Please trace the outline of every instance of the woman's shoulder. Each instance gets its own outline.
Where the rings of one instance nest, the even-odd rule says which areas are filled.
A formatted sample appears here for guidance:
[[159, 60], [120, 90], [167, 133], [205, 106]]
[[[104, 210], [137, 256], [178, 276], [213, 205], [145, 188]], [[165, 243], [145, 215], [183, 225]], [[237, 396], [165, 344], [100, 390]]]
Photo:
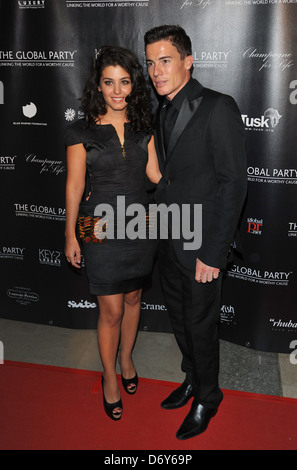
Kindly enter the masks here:
[[88, 125], [84, 117], [73, 122], [67, 126], [64, 132], [64, 141], [66, 146], [69, 145], [74, 145], [78, 143], [85, 143], [86, 131], [88, 129]]
[[87, 120], [84, 118], [80, 118], [74, 121], [70, 124], [67, 125], [66, 130], [68, 129], [79, 130], [77, 131], [85, 129], [89, 126], [88, 125]]
[[135, 143], [146, 150], [149, 142], [152, 136], [152, 134], [151, 130], [147, 129], [140, 130], [138, 131], [134, 131], [130, 128], [129, 127], [130, 134]]

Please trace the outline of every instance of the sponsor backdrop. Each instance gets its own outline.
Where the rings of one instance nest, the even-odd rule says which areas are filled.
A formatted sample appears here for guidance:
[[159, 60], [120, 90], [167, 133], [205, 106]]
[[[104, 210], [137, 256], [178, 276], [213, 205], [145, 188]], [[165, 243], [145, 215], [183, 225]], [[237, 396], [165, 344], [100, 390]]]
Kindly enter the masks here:
[[[254, 349], [277, 352], [289, 352], [297, 338], [296, 292], [297, 286], [297, 218], [296, 205], [297, 183], [296, 148], [297, 72], [297, 47], [295, 37], [297, 18], [297, 0], [124, 0], [120, 1], [52, 0], [0, 0], [0, 116], [1, 120], [0, 173], [2, 194], [0, 247], [1, 269], [0, 301], [2, 318], [74, 328], [96, 328], [98, 313], [97, 301], [90, 296], [85, 271], [76, 272], [68, 265], [63, 254], [65, 209], [64, 195], [66, 167], [63, 133], [67, 124], [80, 117], [79, 101], [92, 57], [103, 44], [119, 44], [134, 50], [144, 65], [143, 35], [148, 28], [165, 23], [178, 23], [187, 30], [192, 39], [195, 70], [193, 75], [204, 85], [232, 95], [239, 105], [246, 131], [247, 142], [249, 195], [243, 214], [240, 228], [243, 256], [234, 258], [225, 275], [221, 314], [221, 338]], [[170, 332], [171, 328], [158, 282], [158, 268], [156, 264], [150, 288], [144, 291], [140, 329], [144, 330]]]

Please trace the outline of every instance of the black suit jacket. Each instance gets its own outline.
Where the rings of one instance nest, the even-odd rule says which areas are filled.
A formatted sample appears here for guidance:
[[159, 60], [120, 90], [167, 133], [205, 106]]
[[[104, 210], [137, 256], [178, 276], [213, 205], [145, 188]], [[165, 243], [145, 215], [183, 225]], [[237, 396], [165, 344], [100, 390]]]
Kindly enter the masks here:
[[194, 205], [202, 204], [202, 244], [199, 249], [190, 250], [185, 249], [183, 233], [179, 238], [173, 238], [173, 245], [178, 261], [187, 269], [195, 269], [196, 257], [211, 267], [225, 268], [234, 239], [240, 215], [245, 198], [247, 185], [244, 128], [239, 110], [232, 97], [203, 87], [197, 80], [191, 79], [193, 83], [182, 105], [169, 142], [166, 157], [164, 149], [160, 118], [162, 103], [158, 108], [156, 116], [156, 134], [155, 138], [160, 168], [163, 176], [158, 185], [155, 196], [157, 205], [164, 203], [168, 206], [177, 204], [182, 214], [182, 204], [191, 205], [192, 230], [194, 218]]

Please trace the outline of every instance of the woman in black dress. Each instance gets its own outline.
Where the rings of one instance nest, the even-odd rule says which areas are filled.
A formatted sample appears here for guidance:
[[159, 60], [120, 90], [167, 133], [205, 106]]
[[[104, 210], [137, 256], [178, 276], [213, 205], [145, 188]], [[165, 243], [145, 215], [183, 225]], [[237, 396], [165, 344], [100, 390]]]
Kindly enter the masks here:
[[[98, 334], [99, 350], [103, 366], [102, 382], [104, 407], [108, 416], [115, 420], [121, 419], [123, 407], [116, 376], [116, 360], [118, 355], [124, 389], [131, 394], [136, 392], [138, 378], [132, 359], [132, 352], [138, 328], [142, 287], [152, 268], [154, 243], [145, 235], [134, 236], [122, 229], [132, 220], [123, 213], [123, 202], [126, 208], [133, 204], [137, 204], [146, 209], [148, 205], [148, 196], [145, 186], [146, 175], [154, 184], [161, 178], [154, 146], [150, 108], [150, 97], [143, 74], [142, 68], [134, 54], [124, 48], [107, 46], [100, 50], [95, 59], [92, 71], [85, 87], [82, 105], [85, 117], [72, 124], [66, 131], [67, 161], [65, 251], [66, 258], [74, 267], [80, 267], [81, 257], [80, 245], [76, 235], [77, 222], [91, 293], [97, 295], [99, 305]], [[107, 220], [106, 210], [97, 214], [103, 203], [111, 209], [107, 214], [115, 216], [113, 220]]]

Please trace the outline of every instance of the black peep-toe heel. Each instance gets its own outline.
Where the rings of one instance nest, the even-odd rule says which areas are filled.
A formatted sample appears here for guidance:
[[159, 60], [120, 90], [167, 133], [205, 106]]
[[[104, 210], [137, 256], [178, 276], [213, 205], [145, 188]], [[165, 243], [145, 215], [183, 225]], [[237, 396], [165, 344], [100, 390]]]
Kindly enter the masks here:
[[[104, 379], [102, 374], [102, 384], [103, 400], [104, 408], [106, 415], [117, 422], [120, 418], [121, 420], [123, 409], [122, 402], [121, 398], [119, 401], [112, 403], [107, 402], [105, 398], [104, 391]], [[121, 411], [116, 411], [117, 407], [121, 409]]]
[[136, 393], [138, 384], [138, 377], [137, 372], [136, 375], [134, 377], [130, 379], [126, 379], [121, 375], [122, 384], [126, 392], [131, 395]]

